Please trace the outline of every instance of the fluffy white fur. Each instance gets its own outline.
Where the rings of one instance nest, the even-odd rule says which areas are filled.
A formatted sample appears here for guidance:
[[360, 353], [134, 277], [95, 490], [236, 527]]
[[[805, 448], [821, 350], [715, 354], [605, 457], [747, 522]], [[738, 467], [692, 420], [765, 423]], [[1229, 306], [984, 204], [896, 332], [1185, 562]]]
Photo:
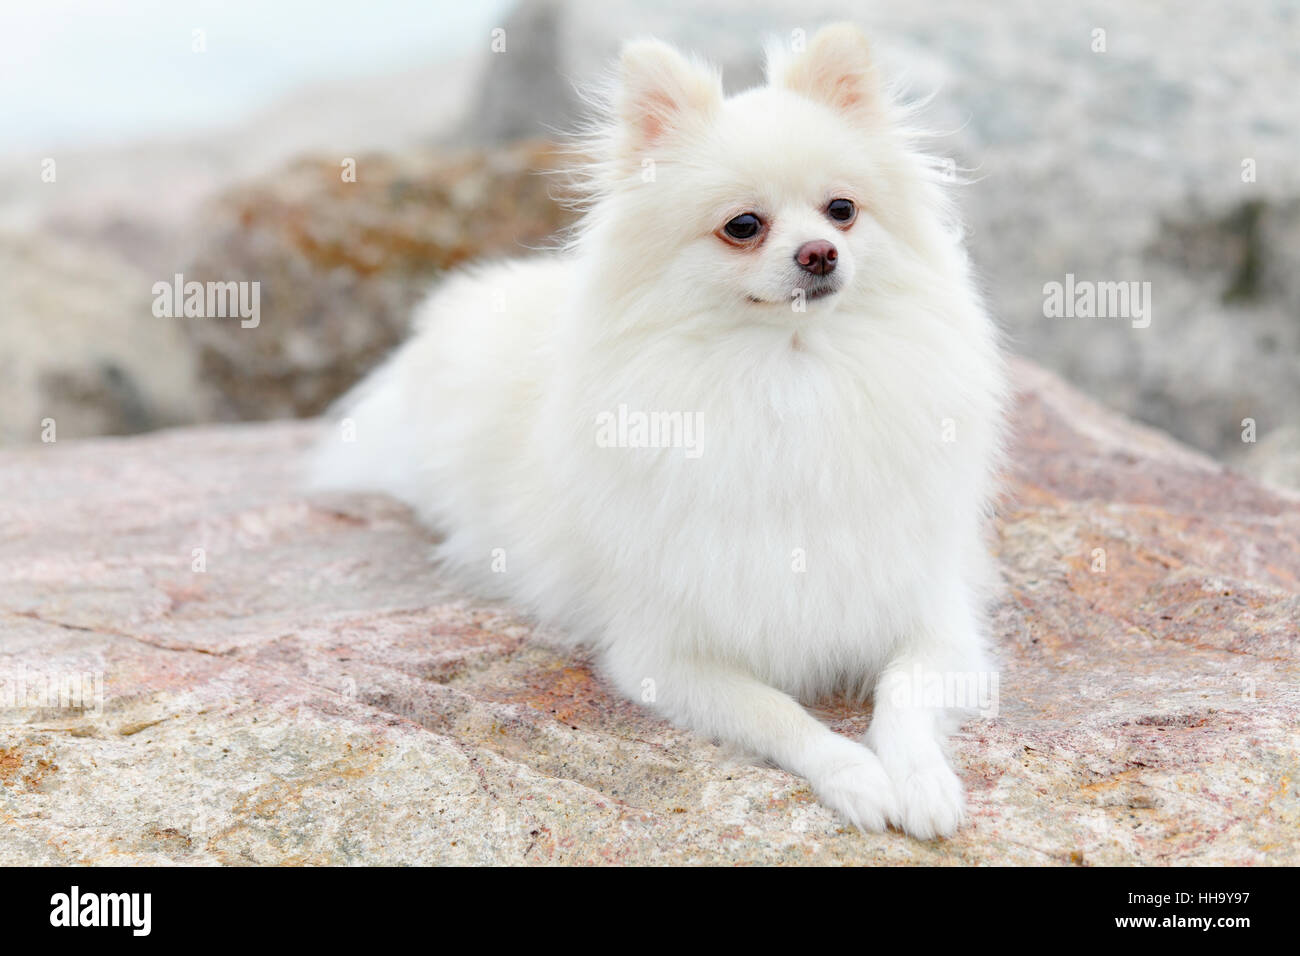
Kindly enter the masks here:
[[[590, 179], [589, 208], [572, 247], [563, 253], [484, 266], [450, 278], [420, 309], [413, 338], [345, 400], [341, 413], [355, 422], [356, 441], [327, 440], [314, 463], [320, 486], [387, 490], [445, 535], [440, 554], [474, 589], [512, 602], [596, 649], [606, 673], [622, 692], [696, 732], [741, 746], [808, 780], [821, 800], [863, 829], [894, 825], [920, 838], [953, 833], [963, 816], [963, 788], [943, 753], [949, 713], [903, 694], [916, 672], [967, 673], [986, 670], [981, 606], [991, 567], [981, 533], [992, 494], [1006, 388], [995, 328], [981, 304], [940, 182], [882, 87], [867, 42], [855, 27], [840, 24], [820, 31], [797, 56], [769, 51], [768, 85], [726, 99], [716, 73], [652, 39], [627, 44]], [[601, 447], [597, 423], [622, 405], [633, 411], [698, 413], [700, 449]], [[861, 743], [832, 732], [800, 706], [835, 690], [876, 697], [870, 729]], [[819, 238], [837, 245], [836, 290], [796, 312], [792, 297], [809, 279], [793, 262], [799, 245]], [[724, 222], [746, 210], [761, 215], [768, 230], [758, 247], [739, 249], [717, 235]], [[860, 212], [844, 230], [825, 214], [832, 198], [850, 198]]]

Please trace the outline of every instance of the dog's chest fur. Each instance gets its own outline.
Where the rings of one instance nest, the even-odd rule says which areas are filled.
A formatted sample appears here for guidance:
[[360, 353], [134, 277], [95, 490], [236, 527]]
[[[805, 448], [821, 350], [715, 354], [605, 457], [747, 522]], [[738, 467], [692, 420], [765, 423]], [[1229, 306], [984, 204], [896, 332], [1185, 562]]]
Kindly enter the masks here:
[[604, 490], [600, 508], [586, 510], [598, 568], [631, 594], [653, 595], [682, 642], [745, 658], [765, 679], [800, 694], [832, 686], [841, 673], [869, 674], [911, 623], [934, 569], [952, 560], [978, 502], [991, 435], [987, 410], [979, 405], [982, 369], [953, 350], [958, 337], [927, 319], [898, 317], [847, 336], [815, 327], [767, 348], [757, 337], [730, 348], [672, 342], [638, 352], [605, 389], [591, 383], [581, 393], [582, 417], [622, 403], [636, 409], [699, 415], [698, 458], [678, 449], [586, 449], [576, 457], [589, 482]]

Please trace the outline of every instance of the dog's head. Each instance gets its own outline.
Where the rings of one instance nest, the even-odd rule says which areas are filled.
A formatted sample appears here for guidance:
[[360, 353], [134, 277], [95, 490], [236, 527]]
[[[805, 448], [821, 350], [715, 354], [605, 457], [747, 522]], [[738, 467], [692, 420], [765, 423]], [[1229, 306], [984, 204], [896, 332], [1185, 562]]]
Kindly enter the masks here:
[[769, 47], [766, 85], [726, 99], [718, 72], [657, 40], [637, 40], [624, 47], [613, 105], [614, 119], [605, 139], [601, 189], [590, 237], [618, 280], [648, 282], [687, 312], [722, 313], [748, 321], [789, 321], [790, 315], [816, 315], [884, 278], [901, 245], [916, 241], [916, 219], [929, 217], [922, 168], [897, 129], [867, 40], [855, 26], [837, 25], [822, 29], [798, 52]]

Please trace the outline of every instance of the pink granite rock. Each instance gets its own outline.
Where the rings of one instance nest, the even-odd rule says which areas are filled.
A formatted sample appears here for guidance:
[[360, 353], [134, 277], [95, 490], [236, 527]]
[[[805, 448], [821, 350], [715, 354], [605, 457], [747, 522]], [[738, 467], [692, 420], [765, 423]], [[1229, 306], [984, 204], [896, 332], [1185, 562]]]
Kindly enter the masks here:
[[[994, 622], [1002, 663], [998, 716], [972, 720], [956, 739], [956, 765], [970, 792], [970, 823], [953, 840], [922, 843], [896, 833], [864, 835], [842, 825], [794, 776], [746, 762], [614, 696], [585, 661], [560, 654], [524, 620], [447, 591], [428, 561], [431, 539], [399, 505], [382, 498], [305, 496], [298, 484], [297, 459], [319, 425], [280, 422], [11, 449], [0, 456], [0, 863], [1061, 863], [1299, 863], [1300, 498], [1262, 488], [1166, 438], [1104, 411], [1038, 368], [1019, 363], [1018, 443], [995, 542], [1008, 585]], [[831, 700], [824, 714], [844, 734], [863, 731], [866, 714]], [[50, 685], [87, 692], [59, 702]]]

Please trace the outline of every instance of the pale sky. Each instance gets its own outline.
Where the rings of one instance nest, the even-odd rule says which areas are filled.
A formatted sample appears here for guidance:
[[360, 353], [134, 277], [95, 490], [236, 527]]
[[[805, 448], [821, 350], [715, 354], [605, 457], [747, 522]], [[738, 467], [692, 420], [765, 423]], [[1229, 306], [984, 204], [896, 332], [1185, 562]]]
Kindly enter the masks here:
[[[133, 140], [191, 132], [232, 123], [305, 85], [411, 68], [471, 51], [476, 43], [487, 47], [489, 31], [503, 19], [512, 0], [135, 0], [0, 0], [0, 152]], [[192, 52], [193, 30], [205, 30], [206, 53]]]

